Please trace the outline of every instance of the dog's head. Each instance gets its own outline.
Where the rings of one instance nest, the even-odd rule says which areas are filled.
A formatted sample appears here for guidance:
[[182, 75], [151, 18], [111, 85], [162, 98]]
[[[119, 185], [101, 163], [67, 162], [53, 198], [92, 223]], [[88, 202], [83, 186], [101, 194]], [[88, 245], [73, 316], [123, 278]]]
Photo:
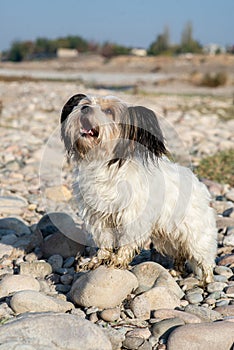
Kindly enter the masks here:
[[87, 96], [83, 94], [77, 94], [70, 98], [64, 106], [62, 110], [61, 119], [61, 133], [68, 155], [73, 154], [76, 159], [91, 159], [99, 157], [105, 157], [109, 165], [118, 162], [120, 166], [125, 160], [134, 155], [141, 156], [144, 161], [150, 158], [158, 158], [167, 153], [162, 132], [157, 119], [153, 111], [142, 106], [129, 106], [114, 96], [98, 97]]

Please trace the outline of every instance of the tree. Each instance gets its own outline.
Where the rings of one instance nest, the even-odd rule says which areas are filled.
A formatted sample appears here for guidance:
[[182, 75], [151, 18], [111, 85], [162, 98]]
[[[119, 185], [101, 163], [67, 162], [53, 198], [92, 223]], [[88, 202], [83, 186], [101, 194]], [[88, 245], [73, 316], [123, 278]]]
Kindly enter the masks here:
[[190, 22], [188, 22], [186, 23], [181, 35], [181, 42], [180, 46], [178, 50], [178, 53], [197, 53], [201, 52], [202, 48], [202, 47], [199, 42], [193, 39], [193, 30], [192, 23]]
[[150, 46], [148, 50], [148, 54], [151, 55], [159, 55], [166, 52], [170, 47], [170, 41], [169, 28], [167, 27], [165, 27], [163, 33], [158, 35], [156, 39]]

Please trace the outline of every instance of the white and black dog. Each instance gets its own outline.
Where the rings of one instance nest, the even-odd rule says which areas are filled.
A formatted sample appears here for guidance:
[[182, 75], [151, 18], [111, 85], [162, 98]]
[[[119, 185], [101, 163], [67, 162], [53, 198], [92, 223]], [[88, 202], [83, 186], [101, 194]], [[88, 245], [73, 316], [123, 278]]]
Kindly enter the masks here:
[[164, 142], [164, 138], [157, 119], [153, 111], [142, 106], [130, 106], [114, 96], [99, 97], [77, 94], [70, 98], [63, 108], [61, 116], [61, 133], [68, 155], [73, 157], [77, 173], [74, 184], [74, 191], [77, 201], [79, 213], [83, 218], [88, 230], [91, 234], [96, 245], [99, 249], [96, 257], [91, 260], [89, 267], [96, 267], [102, 263], [118, 267], [127, 267], [136, 253], [150, 238], [158, 252], [173, 257], [177, 265], [183, 265], [185, 261], [189, 262], [195, 274], [208, 283], [212, 280], [214, 262], [217, 244], [217, 233], [214, 213], [210, 205], [210, 196], [204, 184], [200, 183], [190, 170], [172, 162], [168, 158], [168, 153]]

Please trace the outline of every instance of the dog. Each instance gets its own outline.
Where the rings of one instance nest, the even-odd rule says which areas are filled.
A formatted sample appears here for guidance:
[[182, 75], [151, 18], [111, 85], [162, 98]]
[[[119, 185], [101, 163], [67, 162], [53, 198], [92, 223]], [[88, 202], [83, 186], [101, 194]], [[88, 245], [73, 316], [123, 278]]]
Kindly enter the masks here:
[[87, 230], [91, 235], [98, 250], [97, 255], [90, 260], [89, 267], [94, 268], [102, 264], [123, 268], [127, 267], [135, 255], [145, 244], [150, 239], [158, 252], [173, 257], [176, 265], [180, 268], [184, 266], [185, 261], [189, 262], [194, 274], [207, 283], [211, 282], [213, 278], [213, 269], [217, 246], [217, 234], [214, 211], [210, 206], [210, 195], [204, 184], [200, 182], [190, 169], [179, 165], [171, 161], [165, 144], [165, 140], [157, 118], [153, 111], [143, 106], [131, 106], [114, 96], [99, 97], [82, 94], [76, 94], [67, 101], [62, 110], [61, 117], [61, 135], [68, 157], [73, 158], [75, 167], [77, 171], [74, 183], [74, 192], [79, 213], [83, 217]]

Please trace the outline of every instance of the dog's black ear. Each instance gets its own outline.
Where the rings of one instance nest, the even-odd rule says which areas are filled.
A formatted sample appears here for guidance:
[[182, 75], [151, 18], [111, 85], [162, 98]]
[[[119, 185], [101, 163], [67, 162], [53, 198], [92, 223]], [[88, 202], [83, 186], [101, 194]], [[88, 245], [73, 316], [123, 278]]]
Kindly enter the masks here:
[[155, 160], [163, 155], [168, 153], [164, 143], [164, 138], [155, 113], [151, 110], [142, 106], [136, 106], [127, 108], [127, 113], [122, 116], [120, 123], [120, 127], [121, 131], [119, 140], [114, 150], [114, 155], [113, 160], [110, 161], [109, 165], [118, 162], [120, 167], [128, 159], [132, 157], [134, 154], [140, 156], [142, 160], [147, 162], [150, 159]]
[[[134, 106], [128, 108], [129, 126], [129, 130], [127, 131], [129, 134], [129, 138], [137, 143], [135, 144], [139, 151], [146, 159], [149, 157], [160, 157], [164, 154], [168, 153], [165, 146], [163, 134], [158, 122], [158, 120], [155, 114], [152, 110], [142, 106]], [[140, 147], [137, 147], [138, 143]]]
[[63, 123], [71, 112], [72, 112], [73, 108], [78, 105], [81, 100], [87, 96], [83, 94], [77, 94], [73, 96], [67, 101], [62, 110], [61, 117], [61, 123]]

